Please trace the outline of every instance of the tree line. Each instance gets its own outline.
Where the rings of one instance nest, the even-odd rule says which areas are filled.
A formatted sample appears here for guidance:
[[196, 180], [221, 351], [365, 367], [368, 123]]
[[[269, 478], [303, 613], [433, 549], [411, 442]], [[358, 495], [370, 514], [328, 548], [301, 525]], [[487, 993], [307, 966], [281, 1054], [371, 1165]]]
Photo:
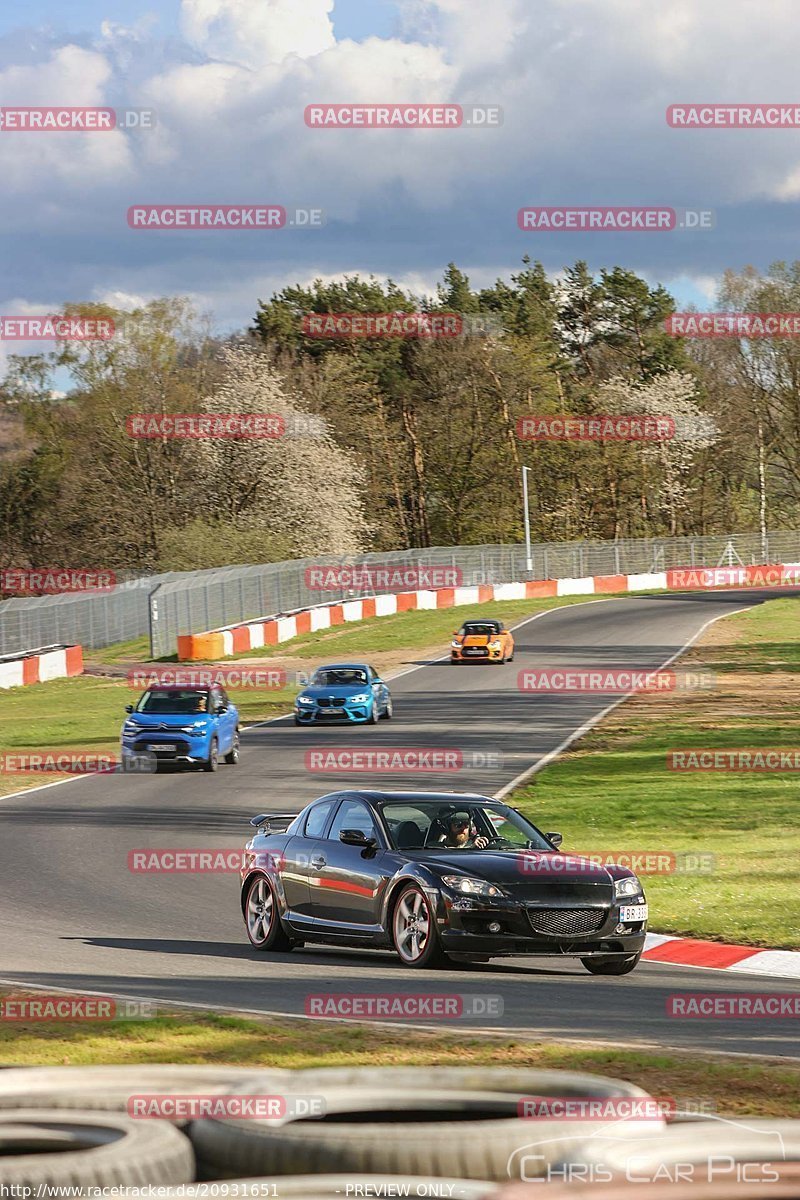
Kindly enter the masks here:
[[[642, 537], [796, 527], [800, 502], [800, 348], [794, 338], [699, 340], [670, 336], [664, 324], [677, 307], [668, 291], [619, 266], [594, 274], [580, 261], [555, 279], [526, 257], [517, 273], [477, 291], [456, 264], [448, 265], [434, 296], [416, 297], [392, 283], [359, 276], [286, 288], [258, 305], [251, 327], [225, 339], [184, 298], [160, 298], [130, 313], [90, 304], [66, 305], [65, 315], [113, 318], [117, 334], [107, 341], [58, 343], [52, 353], [11, 357], [0, 396], [0, 565], [100, 565], [120, 571], [178, 570], [291, 557], [470, 543], [519, 542], [522, 537], [521, 467], [529, 466], [531, 531], [535, 540]], [[288, 433], [281, 438], [211, 440], [129, 436], [127, 418], [139, 413], [280, 414]], [[560, 414], [579, 416], [641, 414], [670, 419], [675, 435], [659, 441], [528, 441], [518, 435], [521, 418]], [[389, 312], [455, 313], [467, 319], [461, 336], [433, 337], [310, 337], [308, 314]], [[800, 312], [800, 263], [726, 273], [716, 307], [727, 312]]]

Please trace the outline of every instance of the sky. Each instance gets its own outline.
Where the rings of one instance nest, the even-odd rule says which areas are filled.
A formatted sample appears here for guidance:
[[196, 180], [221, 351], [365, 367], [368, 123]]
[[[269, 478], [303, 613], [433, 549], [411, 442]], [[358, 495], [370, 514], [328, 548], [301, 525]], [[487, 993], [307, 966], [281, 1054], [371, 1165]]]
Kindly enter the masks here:
[[[418, 292], [430, 292], [451, 259], [480, 287], [516, 271], [527, 253], [554, 276], [580, 258], [594, 271], [621, 264], [670, 289], [681, 304], [711, 309], [723, 271], [797, 256], [800, 130], [679, 130], [667, 126], [666, 106], [682, 102], [800, 102], [796, 86], [800, 9], [795, 0], [673, 0], [668, 6], [633, 0], [144, 0], [27, 0], [0, 10], [0, 106], [148, 108], [156, 113], [154, 129], [104, 132], [0, 132], [0, 315], [46, 313], [71, 300], [105, 301], [126, 309], [160, 295], [187, 295], [225, 331], [248, 325], [261, 299], [289, 284], [357, 272], [389, 277]], [[308, 104], [392, 101], [489, 105], [503, 110], [501, 126], [418, 130], [308, 129], [303, 114]], [[714, 211], [715, 227], [691, 232], [522, 231], [516, 213], [524, 205], [651, 205]], [[170, 231], [128, 228], [128, 207], [139, 205], [256, 203], [322, 209], [326, 224], [315, 229]], [[24, 346], [0, 342], [0, 357]]]

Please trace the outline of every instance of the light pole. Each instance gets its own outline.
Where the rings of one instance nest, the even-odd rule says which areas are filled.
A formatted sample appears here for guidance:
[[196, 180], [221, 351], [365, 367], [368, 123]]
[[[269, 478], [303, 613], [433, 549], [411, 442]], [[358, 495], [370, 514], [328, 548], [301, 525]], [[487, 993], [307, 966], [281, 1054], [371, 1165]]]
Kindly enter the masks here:
[[522, 470], [523, 497], [525, 537], [526, 547], [526, 561], [528, 573], [532, 573], [533, 567], [531, 548], [530, 521], [529, 512], [528, 487], [527, 475], [531, 468], [524, 466], [523, 465]]

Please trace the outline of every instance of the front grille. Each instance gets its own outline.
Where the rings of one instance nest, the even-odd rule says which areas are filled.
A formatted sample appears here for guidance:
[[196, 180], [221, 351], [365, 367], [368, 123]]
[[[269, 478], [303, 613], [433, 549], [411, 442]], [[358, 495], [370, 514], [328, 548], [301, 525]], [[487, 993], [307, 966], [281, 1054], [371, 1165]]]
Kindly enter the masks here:
[[573, 908], [537, 909], [527, 909], [528, 918], [533, 929], [538, 933], [550, 936], [576, 936], [593, 932], [599, 929], [605, 921], [607, 914], [606, 910], [594, 908]]
[[341, 708], [345, 707], [346, 700], [341, 698], [332, 698], [318, 699], [317, 703], [319, 707], [332, 707]]

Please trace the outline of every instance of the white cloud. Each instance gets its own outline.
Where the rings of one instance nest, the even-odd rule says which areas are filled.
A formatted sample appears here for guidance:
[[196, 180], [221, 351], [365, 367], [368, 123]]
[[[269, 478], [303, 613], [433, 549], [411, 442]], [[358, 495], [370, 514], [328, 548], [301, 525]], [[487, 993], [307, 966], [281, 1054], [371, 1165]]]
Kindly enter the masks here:
[[182, 0], [182, 26], [188, 41], [198, 49], [214, 58], [232, 61], [256, 70], [271, 63], [279, 63], [292, 54], [306, 59], [334, 45], [333, 26], [329, 15], [333, 8], [334, 0]]
[[[667, 7], [626, 0], [407, 0], [403, 37], [335, 41], [332, 0], [181, 0], [183, 42], [160, 42], [146, 21], [130, 32], [107, 22], [95, 46], [43, 44], [35, 64], [0, 61], [0, 104], [152, 106], [158, 111], [157, 128], [150, 133], [0, 135], [4, 227], [19, 234], [7, 288], [39, 295], [63, 288], [64, 297], [190, 293], [215, 297], [222, 322], [254, 307], [255, 298], [300, 278], [352, 269], [353, 261], [376, 273], [433, 284], [450, 258], [462, 263], [478, 284], [517, 267], [523, 252], [542, 259], [551, 270], [582, 256], [595, 266], [621, 260], [619, 238], [519, 235], [514, 214], [523, 203], [654, 203], [718, 209], [718, 229], [695, 237], [630, 235], [625, 263], [655, 279], [715, 280], [726, 266], [795, 255], [795, 245], [780, 246], [771, 218], [800, 198], [800, 143], [796, 132], [679, 131], [667, 128], [664, 110], [674, 102], [790, 99], [795, 94], [800, 12], [795, 0], [763, 0], [756, 16], [750, 0], [675, 0]], [[229, 237], [131, 234], [124, 222], [129, 204], [173, 202], [304, 204], [325, 208], [330, 225], [318, 233], [242, 234], [234, 246]], [[308, 130], [302, 111], [311, 102], [388, 100], [500, 104], [506, 115], [502, 129], [410, 132]], [[50, 234], [49, 255], [33, 254], [32, 234]], [[731, 223], [744, 203], [750, 205], [743, 238]]]

